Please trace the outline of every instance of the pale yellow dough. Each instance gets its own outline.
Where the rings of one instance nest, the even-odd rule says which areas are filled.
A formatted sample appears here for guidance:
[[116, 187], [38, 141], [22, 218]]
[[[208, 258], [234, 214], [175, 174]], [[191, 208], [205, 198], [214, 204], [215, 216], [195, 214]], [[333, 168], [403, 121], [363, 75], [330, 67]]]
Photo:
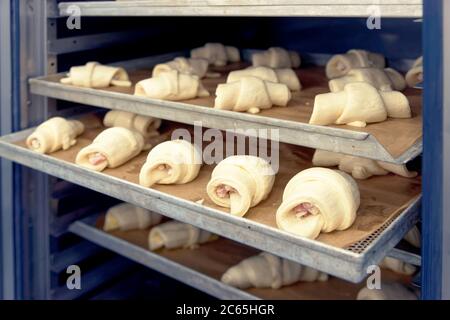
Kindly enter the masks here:
[[249, 76], [254, 77], [267, 81], [277, 83], [282, 83], [288, 86], [291, 91], [297, 91], [301, 90], [302, 86], [298, 77], [294, 70], [288, 68], [282, 69], [273, 69], [265, 67], [248, 67], [250, 68], [230, 72], [227, 79], [227, 83], [230, 83], [238, 81], [245, 77]]
[[329, 87], [331, 92], [338, 92], [343, 90], [346, 84], [354, 82], [365, 82], [370, 84], [374, 87], [381, 91], [393, 91], [391, 90], [401, 91], [405, 89], [406, 85], [404, 77], [397, 71], [391, 68], [382, 69], [376, 68], [356, 68], [350, 70], [347, 74], [341, 77], [333, 79], [329, 81]]
[[90, 62], [83, 66], [72, 67], [66, 78], [60, 79], [61, 83], [90, 88], [105, 88], [110, 86], [131, 87], [132, 83], [129, 81], [129, 77], [126, 71], [122, 68], [102, 65], [96, 62]]
[[189, 248], [193, 248], [198, 245], [219, 239], [217, 236], [207, 231], [194, 227], [194, 226], [176, 221], [171, 221], [152, 228], [149, 234], [148, 239], [149, 249], [152, 251], [158, 250], [164, 248], [168, 249]]
[[197, 178], [202, 164], [202, 153], [192, 144], [183, 140], [174, 140], [161, 143], [151, 150], [145, 163], [140, 172], [139, 180], [141, 185], [145, 187], [150, 187], [156, 184], [185, 184], [192, 181]]
[[[94, 171], [102, 171], [107, 168], [115, 168], [120, 166], [140, 154], [143, 150], [145, 146], [144, 139], [140, 133], [121, 127], [113, 127], [105, 130], [95, 138], [91, 145], [88, 146], [79, 151], [76, 158], [76, 164]], [[90, 161], [90, 157], [96, 154], [101, 154], [107, 160], [97, 164], [92, 164]]]
[[207, 75], [209, 63], [207, 59], [201, 59], [178, 57], [173, 60], [162, 64], [159, 64], [154, 67], [152, 77], [156, 77], [162, 73], [167, 71], [176, 70], [181, 73], [196, 76], [203, 79]]
[[158, 224], [161, 222], [163, 217], [160, 215], [150, 211], [133, 205], [128, 203], [122, 203], [109, 209], [106, 214], [104, 223], [103, 230], [107, 232], [118, 230], [124, 231], [133, 230], [142, 230]]
[[262, 253], [246, 259], [228, 269], [222, 276], [221, 281], [228, 285], [242, 289], [255, 288], [264, 288], [279, 289], [284, 286], [288, 286], [300, 281], [307, 282], [314, 282], [316, 281], [323, 282], [328, 280], [328, 275], [312, 268], [304, 266], [286, 259], [280, 258], [268, 253]]
[[75, 120], [69, 120], [59, 117], [55, 117], [46, 121], [36, 128], [36, 129], [27, 139], [26, 143], [28, 148], [36, 152], [43, 154], [49, 154], [61, 150], [67, 150], [76, 144], [77, 142], [76, 138], [84, 132], [85, 128], [82, 122]]
[[271, 68], [275, 69], [280, 68], [299, 68], [301, 64], [301, 59], [298, 53], [292, 51], [288, 51], [282, 48], [278, 47], [272, 47], [265, 51], [252, 54], [252, 63], [254, 67], [258, 67], [262, 66]]
[[215, 108], [217, 109], [237, 111], [241, 112], [258, 113], [263, 109], [270, 109], [273, 105], [280, 106], [286, 106], [292, 97], [291, 91], [289, 89], [285, 84], [265, 81], [255, 77], [246, 76], [237, 81], [225, 84], [219, 84], [216, 91]]
[[346, 84], [344, 90], [339, 92], [326, 93], [317, 95], [315, 99], [313, 112], [309, 123], [317, 125], [344, 124], [361, 127], [365, 127], [368, 123], [372, 123], [385, 121], [387, 117], [398, 118], [411, 118], [411, 111], [408, 99], [405, 95], [397, 91], [380, 91], [368, 83], [360, 82]]
[[314, 166], [323, 167], [331, 167], [338, 166], [340, 170], [350, 174], [356, 179], [367, 179], [373, 176], [380, 175], [386, 175], [391, 172], [404, 177], [412, 178], [417, 176], [417, 172], [410, 172], [405, 165], [392, 164], [384, 162], [337, 153], [321, 150], [316, 150], [312, 161]]
[[385, 58], [380, 54], [374, 53], [364, 50], [357, 50], [349, 50], [347, 53], [343, 54], [334, 55], [328, 62], [326, 66], [326, 74], [329, 79], [332, 79], [344, 76], [351, 70], [355, 68], [369, 68], [373, 67], [383, 69], [385, 68]]
[[399, 274], [408, 275], [412, 275], [418, 270], [413, 265], [409, 264], [397, 259], [390, 257], [385, 257], [379, 265], [382, 269], [383, 268], [390, 270]]
[[[321, 232], [328, 233], [337, 230], [344, 230], [350, 227], [354, 222], [360, 203], [360, 194], [358, 186], [352, 177], [343, 172], [324, 168], [312, 168], [303, 171], [292, 178], [287, 185], [284, 190], [282, 203], [278, 209], [276, 215], [276, 221], [279, 228], [290, 233], [307, 238], [314, 239], [318, 237]], [[307, 215], [299, 215], [295, 208], [305, 204], [314, 206]]]
[[357, 300], [418, 300], [418, 296], [414, 291], [410, 290], [404, 285], [400, 283], [395, 282], [391, 283], [383, 282], [380, 285], [381, 289], [370, 289], [366, 287], [362, 288], [359, 292], [357, 296]]
[[147, 116], [144, 116], [124, 111], [114, 110], [108, 112], [105, 116], [103, 122], [105, 127], [122, 127], [139, 132], [144, 138], [149, 138], [154, 137], [159, 135], [158, 129], [161, 127], [162, 120]]
[[[261, 158], [253, 156], [232, 156], [220, 162], [213, 171], [211, 179], [207, 186], [207, 191], [208, 195], [213, 202], [221, 207], [230, 208], [230, 214], [242, 217], [247, 213], [250, 208], [255, 206], [267, 198], [271, 191], [275, 180], [275, 174], [270, 165], [267, 161]], [[221, 194], [218, 190], [222, 190], [224, 187], [226, 191]]]
[[409, 87], [414, 87], [420, 83], [423, 82], [423, 57], [419, 57], [414, 63], [412, 67], [408, 72], [406, 75], [406, 81]]
[[210, 94], [203, 86], [198, 76], [195, 76], [181, 73], [176, 70], [168, 70], [170, 71], [160, 73], [158, 76], [148, 79], [140, 81], [135, 88], [135, 95], [156, 99], [175, 101], [192, 99], [198, 97], [208, 97]]
[[237, 48], [229, 46], [225, 46], [219, 43], [207, 43], [202, 47], [191, 50], [191, 57], [199, 59], [205, 59], [211, 64], [215, 66], [225, 66], [229, 62], [238, 62], [241, 60], [239, 51]]

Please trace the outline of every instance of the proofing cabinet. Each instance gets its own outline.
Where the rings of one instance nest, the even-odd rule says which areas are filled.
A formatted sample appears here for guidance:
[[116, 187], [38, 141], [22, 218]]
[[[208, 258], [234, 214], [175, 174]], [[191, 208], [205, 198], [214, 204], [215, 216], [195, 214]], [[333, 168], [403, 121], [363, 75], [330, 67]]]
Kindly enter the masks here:
[[[1, 258], [3, 277], [0, 282], [4, 298], [49, 299], [96, 299], [164, 296], [176, 292], [227, 299], [355, 299], [373, 265], [390, 256], [415, 265], [420, 270], [413, 279], [383, 270], [384, 279], [412, 283], [421, 290], [423, 299], [450, 298], [449, 273], [449, 237], [448, 170], [445, 166], [450, 144], [444, 130], [448, 124], [448, 95], [443, 89], [449, 80], [448, 18], [450, 6], [446, 1], [397, 0], [331, 1], [287, 0], [278, 2], [245, 0], [155, 1], [22, 1], [13, 0], [1, 2], [1, 134], [0, 142], [1, 168], [2, 242]], [[148, 153], [143, 153], [119, 167], [98, 173], [75, 164], [76, 153], [102, 130], [99, 120], [110, 109], [163, 119], [162, 134], [168, 136], [173, 130], [181, 128], [203, 136], [199, 124], [206, 128], [220, 129], [225, 140], [227, 132], [237, 129], [249, 139], [258, 138], [278, 147], [280, 170], [269, 198], [252, 208], [245, 217], [232, 216], [209, 200], [205, 189], [214, 166], [204, 165], [197, 179], [186, 185], [143, 187], [139, 185], [139, 171]], [[313, 240], [293, 235], [276, 228], [275, 212], [289, 178], [310, 166], [313, 149], [327, 150], [393, 164], [403, 164], [420, 175], [410, 179], [389, 175], [358, 182], [361, 193], [361, 207], [354, 225], [349, 230], [330, 233]], [[344, 125], [328, 126], [309, 124], [315, 96], [329, 90], [324, 66], [332, 56], [356, 48], [384, 54], [388, 66], [406, 74], [418, 56], [424, 55], [424, 83], [404, 91], [411, 105], [412, 119], [391, 119], [361, 128]], [[267, 109], [255, 114], [213, 109], [215, 88], [225, 81], [228, 72], [250, 66], [253, 53], [275, 46], [298, 52], [301, 56], [301, 67], [295, 70], [304, 88], [292, 94], [288, 107]], [[149, 77], [155, 65], [183, 56], [210, 41], [238, 47], [243, 61], [210, 69], [218, 76], [201, 80], [212, 96], [178, 101], [169, 101], [134, 95], [135, 84]], [[126, 202], [216, 234], [221, 238], [192, 249], [149, 251], [147, 243], [148, 230], [102, 232], [106, 210], [120, 202]], [[219, 280], [228, 267], [263, 250], [331, 275], [329, 282], [296, 284], [279, 289], [236, 289]], [[26, 147], [25, 140], [43, 121], [56, 116], [80, 120], [87, 128], [72, 148], [46, 155], [33, 152]], [[123, 68], [128, 72], [132, 86], [113, 86], [101, 89], [76, 86], [63, 79], [71, 68], [91, 61]], [[83, 271], [82, 290], [68, 290], [66, 281], [69, 266], [77, 266]], [[409, 246], [401, 238], [418, 223], [422, 230], [422, 250]]]

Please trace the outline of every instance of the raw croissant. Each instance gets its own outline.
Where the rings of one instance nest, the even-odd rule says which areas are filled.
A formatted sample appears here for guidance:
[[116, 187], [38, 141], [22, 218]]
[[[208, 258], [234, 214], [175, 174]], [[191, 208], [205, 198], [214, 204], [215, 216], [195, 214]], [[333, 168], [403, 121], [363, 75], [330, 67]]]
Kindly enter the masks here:
[[404, 240], [411, 244], [413, 246], [417, 248], [420, 248], [421, 246], [421, 233], [417, 226], [415, 226], [405, 235]]
[[47, 154], [55, 152], [59, 150], [67, 150], [76, 144], [77, 142], [76, 138], [84, 132], [85, 128], [82, 122], [75, 120], [69, 120], [59, 117], [55, 117], [46, 121], [36, 128], [36, 130], [27, 138], [26, 143], [28, 148], [36, 152], [43, 154]]
[[191, 58], [197, 58], [206, 59], [209, 63], [215, 66], [225, 66], [229, 62], [240, 62], [240, 53], [238, 49], [234, 47], [229, 46], [225, 46], [219, 43], [206, 43], [205, 46], [191, 50]]
[[267, 288], [278, 289], [284, 286], [288, 286], [299, 281], [309, 282], [322, 281], [328, 281], [328, 275], [319, 271], [299, 264], [286, 259], [283, 259], [268, 253], [263, 253], [246, 259], [236, 265], [228, 269], [222, 276], [221, 281], [228, 285], [242, 289], [247, 289], [252, 287], [259, 288]]
[[275, 180], [275, 174], [270, 165], [267, 161], [261, 158], [253, 156], [232, 156], [220, 162], [213, 171], [211, 179], [207, 186], [207, 191], [208, 195], [214, 203], [222, 207], [229, 208], [232, 215], [239, 216], [244, 216], [250, 208], [255, 206], [267, 198], [271, 191]]
[[217, 236], [209, 232], [195, 227], [191, 225], [182, 223], [177, 221], [171, 221], [152, 228], [149, 234], [148, 241], [150, 250], [153, 251], [163, 248], [171, 249], [184, 248], [192, 248], [198, 245], [219, 239]]
[[395, 70], [391, 68], [382, 69], [374, 68], [356, 68], [349, 71], [346, 75], [329, 81], [329, 87], [331, 92], [336, 92], [344, 90], [345, 85], [349, 83], [356, 82], [365, 82], [370, 84], [374, 87], [381, 91], [389, 91], [393, 90], [400, 91], [404, 90], [406, 86], [406, 82], [402, 75]]
[[288, 87], [284, 84], [265, 81], [255, 77], [243, 77], [238, 81], [225, 84], [219, 84], [216, 91], [215, 108], [217, 109], [247, 112], [254, 114], [259, 113], [261, 109], [270, 109], [273, 105], [282, 106], [286, 106], [292, 97], [291, 93]]
[[140, 174], [140, 184], [145, 187], [150, 187], [156, 184], [185, 184], [192, 181], [197, 178], [202, 164], [202, 154], [195, 146], [188, 142], [183, 140], [166, 141], [158, 145], [150, 151], [146, 162], [142, 168]]
[[419, 57], [414, 63], [411, 69], [410, 69], [406, 75], [406, 80], [407, 84], [411, 87], [414, 87], [420, 83], [423, 82], [423, 57]]
[[183, 74], [194, 75], [200, 78], [204, 78], [207, 73], [209, 64], [206, 59], [198, 59], [190, 58], [190, 59], [182, 57], [178, 57], [173, 60], [163, 64], [159, 64], [154, 67], [152, 76], [156, 77], [162, 73], [167, 71], [176, 70]]
[[404, 177], [412, 178], [417, 176], [417, 172], [410, 172], [405, 165], [398, 165], [375, 160], [357, 157], [321, 150], [316, 150], [312, 161], [314, 166], [323, 167], [331, 167], [338, 166], [340, 170], [349, 173], [356, 179], [367, 179], [375, 175], [386, 175], [391, 172]]
[[277, 226], [281, 229], [294, 234], [312, 239], [317, 238], [321, 232], [327, 233], [336, 230], [344, 230], [350, 227], [356, 218], [356, 214], [360, 204], [360, 194], [358, 186], [354, 180], [344, 172], [323, 168], [312, 168], [303, 171], [292, 178], [287, 185], [284, 191], [282, 204], [278, 209], [276, 215]]
[[90, 62], [83, 66], [79, 66], [71, 68], [67, 78], [60, 79], [61, 83], [90, 88], [105, 88], [111, 86], [129, 87], [132, 85], [130, 81], [127, 73], [123, 68], [107, 66], [102, 65], [96, 62]]
[[132, 230], [143, 230], [160, 223], [162, 219], [162, 216], [153, 212], [147, 210], [127, 203], [123, 203], [109, 209], [106, 215], [103, 230], [107, 232], [117, 230], [125, 231]]
[[385, 67], [385, 60], [384, 56], [380, 54], [374, 53], [364, 50], [349, 50], [346, 54], [342, 54], [334, 55], [328, 62], [326, 66], [326, 74], [329, 79], [340, 77], [345, 75], [351, 70], [355, 68], [365, 68], [372, 67], [384, 69]]
[[159, 135], [158, 129], [160, 128], [162, 121], [158, 119], [146, 116], [139, 115], [124, 111], [114, 110], [107, 113], [104, 118], [104, 126], [109, 127], [122, 127], [139, 132], [144, 138], [150, 138]]
[[140, 154], [143, 150], [145, 145], [143, 136], [139, 133], [122, 127], [113, 127], [105, 130], [96, 137], [92, 143], [92, 144], [84, 148], [77, 154], [76, 161], [77, 164], [92, 170], [100, 172], [107, 168], [115, 168], [120, 166]]
[[386, 121], [387, 117], [398, 118], [411, 118], [411, 111], [409, 102], [405, 95], [397, 91], [379, 91], [368, 83], [360, 82], [346, 84], [343, 91], [330, 93], [320, 94], [316, 96], [312, 115], [310, 120], [310, 124], [322, 125], [337, 124], [345, 124], [360, 127], [364, 127], [369, 123]]
[[297, 52], [292, 51], [288, 51], [282, 48], [278, 47], [272, 47], [267, 50], [262, 52], [254, 53], [252, 56], [252, 66], [257, 67], [263, 66], [268, 67], [275, 69], [280, 68], [296, 68], [300, 67], [301, 63], [300, 57]]
[[282, 69], [273, 69], [265, 67], [251, 67], [241, 70], [233, 71], [229, 74], [227, 79], [227, 83], [238, 81], [245, 77], [249, 76], [258, 78], [266, 81], [278, 83], [282, 83], [288, 86], [291, 91], [297, 91], [301, 90], [301, 84], [296, 74], [293, 70], [288, 68]]
[[410, 290], [404, 285], [400, 283], [389, 283], [381, 282], [381, 289], [370, 289], [366, 287], [362, 288], [359, 292], [357, 296], [357, 300], [418, 300], [418, 296], [414, 292]]
[[412, 265], [391, 257], [385, 257], [379, 265], [379, 267], [387, 269], [403, 275], [412, 275], [416, 272], [416, 268]]
[[176, 70], [171, 70], [169, 71], [160, 73], [158, 76], [141, 81], [136, 86], [135, 91], [135, 95], [139, 96], [143, 96], [156, 99], [175, 101], [191, 99], [198, 97], [208, 97], [210, 94], [203, 86], [198, 77], [181, 73]]

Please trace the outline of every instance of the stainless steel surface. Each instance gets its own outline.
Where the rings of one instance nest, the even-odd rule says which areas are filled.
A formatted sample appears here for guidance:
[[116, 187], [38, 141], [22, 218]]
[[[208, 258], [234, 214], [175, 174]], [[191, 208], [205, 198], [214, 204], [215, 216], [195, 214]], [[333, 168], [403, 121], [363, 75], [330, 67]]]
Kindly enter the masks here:
[[3, 157], [35, 169], [125, 201], [154, 211], [175, 219], [210, 231], [222, 236], [262, 250], [267, 251], [312, 267], [349, 281], [360, 282], [366, 275], [367, 267], [378, 263], [401, 239], [404, 235], [417, 222], [420, 199], [418, 199], [397, 218], [369, 241], [363, 241], [363, 250], [358, 253], [324, 244], [316, 241], [297, 237], [277, 229], [273, 228], [245, 219], [224, 214], [220, 211], [205, 207], [196, 203], [184, 200], [116, 178], [99, 173], [90, 171], [73, 164], [44, 155], [37, 154], [12, 143], [23, 140], [35, 129], [30, 129], [0, 138], [0, 151]]
[[59, 4], [60, 16], [66, 16], [70, 14], [69, 8], [74, 5], [79, 7], [83, 16], [274, 16], [325, 17], [367, 17], [375, 11], [383, 17], [401, 17], [418, 18], [422, 17], [422, 0], [334, 0], [284, 0], [280, 1], [254, 0], [239, 1], [225, 0], [196, 0], [192, 1], [182, 0], [151, 0], [149, 1], [104, 1], [68, 2]]
[[[418, 141], [399, 157], [395, 158], [383, 147], [373, 135], [367, 133], [324, 126], [312, 125], [295, 121], [283, 120], [244, 113], [232, 112], [210, 108], [205, 108], [180, 102], [166, 101], [139, 97], [121, 93], [70, 86], [55, 82], [47, 81], [45, 77], [30, 79], [31, 92], [37, 95], [110, 109], [122, 110], [193, 125], [201, 121], [202, 126], [224, 130], [234, 130], [238, 128], [246, 130], [251, 129], [259, 129], [278, 130], [281, 142], [337, 152], [394, 163], [404, 163], [419, 155], [422, 151], [422, 142]], [[164, 60], [169, 56], [176, 56], [177, 53], [145, 59], [147, 67]], [[260, 130], [250, 130], [249, 134], [258, 134]], [[132, 65], [138, 65], [143, 63], [136, 59]]]
[[405, 251], [394, 248], [389, 252], [388, 256], [416, 266], [421, 266], [421, 264], [422, 260], [420, 255]]
[[147, 250], [101, 231], [94, 226], [97, 217], [95, 215], [74, 223], [69, 228], [70, 231], [90, 241], [130, 259], [141, 264], [171, 277], [186, 284], [220, 299], [253, 300], [258, 298], [250, 294], [225, 284], [219, 281], [187, 267]]

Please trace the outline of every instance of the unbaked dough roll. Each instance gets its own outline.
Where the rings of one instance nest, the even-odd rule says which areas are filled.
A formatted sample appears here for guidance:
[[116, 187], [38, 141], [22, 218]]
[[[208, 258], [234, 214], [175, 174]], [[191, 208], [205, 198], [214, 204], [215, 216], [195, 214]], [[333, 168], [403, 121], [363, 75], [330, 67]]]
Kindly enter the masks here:
[[390, 257], [385, 257], [379, 265], [379, 267], [387, 269], [400, 274], [407, 275], [412, 275], [418, 270], [413, 265], [409, 264], [397, 259]]
[[405, 235], [404, 240], [411, 244], [413, 246], [417, 248], [420, 248], [421, 246], [421, 233], [418, 227], [416, 226], [415, 226]]
[[391, 172], [404, 177], [412, 178], [417, 176], [417, 172], [412, 172], [407, 169], [406, 165], [391, 164], [389, 163], [363, 158], [327, 151], [321, 150], [316, 150], [312, 161], [314, 166], [323, 167], [329, 167], [338, 166], [340, 170], [350, 174], [356, 179], [367, 179], [373, 176], [380, 175], [386, 175]]
[[122, 203], [109, 209], [106, 214], [104, 223], [103, 230], [107, 232], [117, 230], [125, 231], [132, 230], [142, 230], [158, 224], [161, 222], [163, 217], [160, 215], [150, 211], [133, 205], [128, 203]]
[[148, 242], [150, 250], [153, 251], [164, 248], [168, 249], [189, 248], [193, 248], [198, 245], [213, 241], [218, 239], [217, 235], [211, 233], [207, 231], [194, 227], [194, 226], [176, 221], [172, 221], [153, 227], [148, 236]]
[[353, 126], [364, 127], [369, 123], [386, 121], [387, 117], [398, 118], [411, 118], [411, 111], [408, 99], [405, 95], [397, 91], [379, 91], [370, 84], [362, 82], [356, 82], [345, 85], [344, 91], [321, 94], [316, 96], [312, 115], [310, 120], [310, 124], [322, 125], [337, 124], [345, 124]]
[[279, 289], [284, 286], [288, 286], [300, 281], [307, 282], [313, 282], [318, 281], [323, 282], [328, 280], [328, 275], [319, 271], [299, 264], [286, 259], [283, 259], [268, 253], [262, 253], [246, 259], [228, 269], [222, 276], [221, 281], [228, 285], [242, 289], [255, 288], [266, 288]]
[[102, 65], [96, 62], [90, 62], [83, 66], [79, 66], [71, 68], [67, 78], [60, 79], [61, 83], [90, 88], [105, 88], [110, 86], [131, 87], [131, 82], [129, 81], [129, 77], [126, 71], [122, 68]]
[[334, 55], [328, 62], [326, 66], [326, 74], [329, 79], [340, 77], [345, 75], [351, 70], [355, 68], [363, 68], [372, 67], [384, 69], [385, 67], [385, 60], [384, 56], [380, 54], [374, 53], [364, 50], [349, 50], [347, 53], [343, 54]]
[[410, 290], [404, 285], [400, 283], [391, 283], [381, 282], [381, 289], [370, 289], [366, 287], [362, 288], [359, 292], [357, 296], [357, 300], [418, 300], [417, 294]]
[[144, 96], [149, 98], [174, 101], [192, 99], [198, 97], [207, 97], [211, 94], [203, 87], [199, 77], [181, 73], [176, 70], [169, 70], [171, 71], [164, 72], [155, 77], [141, 81], [136, 86], [135, 91], [135, 95], [140, 96]]
[[405, 89], [406, 83], [402, 75], [395, 70], [390, 68], [383, 69], [373, 68], [356, 68], [351, 70], [344, 76], [330, 80], [329, 83], [329, 87], [331, 92], [338, 92], [344, 90], [345, 85], [349, 83], [358, 82], [365, 82], [370, 84], [374, 87], [381, 91], [389, 91], [393, 90], [401, 91]]
[[356, 214], [360, 204], [360, 194], [358, 186], [354, 180], [344, 172], [323, 168], [313, 168], [302, 171], [292, 178], [287, 185], [284, 191], [282, 204], [278, 209], [276, 215], [276, 219], [278, 227], [283, 230], [293, 234], [313, 239], [317, 238], [321, 232], [327, 233], [337, 230], [344, 230], [350, 227], [356, 218]]
[[229, 46], [225, 46], [219, 43], [206, 43], [205, 46], [191, 50], [191, 58], [197, 58], [206, 59], [209, 63], [215, 66], [225, 66], [229, 62], [240, 62], [240, 53], [238, 49], [234, 47]]
[[183, 140], [166, 141], [158, 145], [150, 151], [146, 162], [142, 168], [140, 174], [140, 184], [145, 187], [150, 187], [156, 184], [185, 184], [192, 181], [197, 178], [202, 164], [202, 153], [192, 144]]
[[76, 164], [89, 169], [100, 172], [107, 168], [115, 168], [120, 166], [140, 154], [143, 150], [145, 146], [144, 139], [140, 133], [121, 127], [113, 127], [105, 130], [101, 133], [93, 140], [92, 144], [82, 149], [77, 155], [76, 160]]
[[129, 129], [134, 130], [140, 133], [145, 138], [149, 138], [154, 137], [159, 135], [158, 130], [163, 122], [159, 119], [147, 116], [138, 115], [130, 112], [114, 110], [107, 113], [104, 118], [103, 122], [105, 127], [123, 127]]
[[230, 214], [237, 216], [244, 216], [250, 208], [255, 206], [267, 198], [271, 191], [275, 180], [275, 174], [270, 165], [267, 161], [261, 158], [253, 156], [233, 156], [227, 158], [219, 163], [213, 171], [211, 179], [207, 186], [207, 191], [208, 195], [214, 203], [222, 207], [230, 208]]
[[49, 154], [61, 150], [67, 150], [76, 144], [77, 142], [76, 138], [84, 132], [85, 128], [82, 122], [75, 120], [69, 120], [59, 117], [55, 117], [46, 121], [37, 127], [35, 131], [27, 138], [26, 143], [28, 148], [36, 152], [43, 154]]
[[301, 63], [300, 57], [297, 52], [292, 51], [288, 51], [282, 48], [278, 47], [272, 47], [265, 51], [252, 54], [252, 63], [254, 67], [264, 66], [269, 67], [274, 69], [279, 68], [296, 68], [300, 67]]
[[408, 72], [406, 75], [406, 81], [409, 87], [414, 87], [420, 83], [423, 82], [423, 57], [419, 57], [414, 63], [412, 67]]
[[238, 81], [245, 77], [249, 76], [258, 78], [266, 81], [278, 83], [282, 83], [288, 86], [291, 91], [297, 91], [301, 90], [301, 84], [294, 70], [288, 68], [282, 69], [273, 69], [265, 67], [248, 67], [250, 68], [230, 72], [227, 79], [227, 83]]
[[204, 78], [207, 73], [209, 64], [207, 59], [198, 59], [190, 58], [178, 57], [173, 60], [162, 64], [159, 64], [154, 67], [152, 76], [156, 77], [162, 73], [167, 71], [176, 70], [183, 74], [194, 75], [200, 78]]
[[286, 106], [291, 99], [292, 95], [288, 87], [284, 84], [265, 81], [255, 77], [243, 77], [238, 81], [225, 84], [219, 84], [216, 91], [215, 109], [229, 110], [243, 112], [248, 112], [254, 114], [259, 113], [263, 109], [270, 109], [273, 105], [282, 106]]

